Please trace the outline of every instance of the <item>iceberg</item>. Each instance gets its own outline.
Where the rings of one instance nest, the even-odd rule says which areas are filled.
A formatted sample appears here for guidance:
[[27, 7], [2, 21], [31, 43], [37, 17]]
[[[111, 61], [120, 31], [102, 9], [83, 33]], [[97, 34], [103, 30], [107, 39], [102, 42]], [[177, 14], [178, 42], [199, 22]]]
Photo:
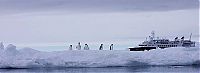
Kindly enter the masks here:
[[18, 54], [18, 52], [16, 48], [17, 47], [12, 44], [9, 44], [4, 51], [5, 54], [7, 55], [16, 56], [14, 55]]
[[158, 49], [147, 51], [137, 51], [117, 50], [67, 50], [63, 51], [45, 52], [35, 50], [31, 48], [25, 48], [17, 50], [15, 46], [11, 44], [9, 45], [3, 50], [5, 51], [0, 52], [0, 68], [36, 68], [57, 67], [99, 67], [128, 66], [136, 66], [157, 65], [200, 65], [199, 51], [199, 47], [195, 47], [185, 48], [181, 47], [175, 48], [162, 49]]

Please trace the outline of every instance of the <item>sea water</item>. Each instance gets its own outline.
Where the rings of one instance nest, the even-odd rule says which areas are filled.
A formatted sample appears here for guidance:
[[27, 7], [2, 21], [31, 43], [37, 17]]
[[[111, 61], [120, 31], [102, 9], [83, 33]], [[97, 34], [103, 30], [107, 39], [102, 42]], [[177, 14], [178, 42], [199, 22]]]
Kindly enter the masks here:
[[198, 66], [139, 66], [135, 67], [109, 67], [93, 68], [41, 68], [25, 69], [0, 69], [0, 72], [5, 73], [199, 73], [200, 71], [200, 67]]

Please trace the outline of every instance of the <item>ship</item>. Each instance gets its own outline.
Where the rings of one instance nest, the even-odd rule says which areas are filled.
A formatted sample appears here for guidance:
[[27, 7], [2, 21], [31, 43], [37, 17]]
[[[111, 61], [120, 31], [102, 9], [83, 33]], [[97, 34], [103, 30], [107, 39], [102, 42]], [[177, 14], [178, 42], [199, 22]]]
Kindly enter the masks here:
[[187, 40], [184, 39], [184, 36], [179, 39], [178, 37], [175, 37], [175, 39], [171, 41], [168, 39], [161, 39], [158, 37], [155, 38], [155, 32], [153, 31], [152, 30], [151, 34], [147, 40], [147, 37], [145, 41], [144, 41], [136, 47], [131, 48], [127, 48], [130, 50], [128, 51], [143, 51], [147, 50], [147, 51], [155, 49], [160, 49], [158, 48], [163, 49], [174, 47], [195, 47], [195, 42], [190, 40], [192, 39], [191, 38], [192, 34], [191, 34], [189, 39]]

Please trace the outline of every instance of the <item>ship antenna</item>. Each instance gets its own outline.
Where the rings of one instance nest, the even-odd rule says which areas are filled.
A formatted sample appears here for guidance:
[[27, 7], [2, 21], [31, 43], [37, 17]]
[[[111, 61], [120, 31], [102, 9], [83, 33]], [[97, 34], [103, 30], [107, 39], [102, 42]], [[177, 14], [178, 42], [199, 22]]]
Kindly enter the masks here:
[[191, 38], [192, 34], [191, 32], [189, 40], [191, 41]]
[[151, 33], [151, 36], [154, 40], [155, 36], [155, 32], [153, 30]]

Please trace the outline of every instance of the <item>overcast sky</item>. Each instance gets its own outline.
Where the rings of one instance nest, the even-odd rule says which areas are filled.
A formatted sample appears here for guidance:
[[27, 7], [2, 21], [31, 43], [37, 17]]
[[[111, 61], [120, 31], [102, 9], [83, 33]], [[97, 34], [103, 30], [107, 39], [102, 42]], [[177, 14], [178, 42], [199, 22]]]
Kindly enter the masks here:
[[125, 39], [137, 37], [146, 37], [153, 30], [160, 36], [189, 36], [190, 32], [196, 37], [199, 33], [199, 17], [198, 13], [199, 5], [199, 0], [0, 0], [0, 41], [9, 42], [19, 43], [23, 43], [52, 42], [79, 41], [91, 41], [121, 39]]

